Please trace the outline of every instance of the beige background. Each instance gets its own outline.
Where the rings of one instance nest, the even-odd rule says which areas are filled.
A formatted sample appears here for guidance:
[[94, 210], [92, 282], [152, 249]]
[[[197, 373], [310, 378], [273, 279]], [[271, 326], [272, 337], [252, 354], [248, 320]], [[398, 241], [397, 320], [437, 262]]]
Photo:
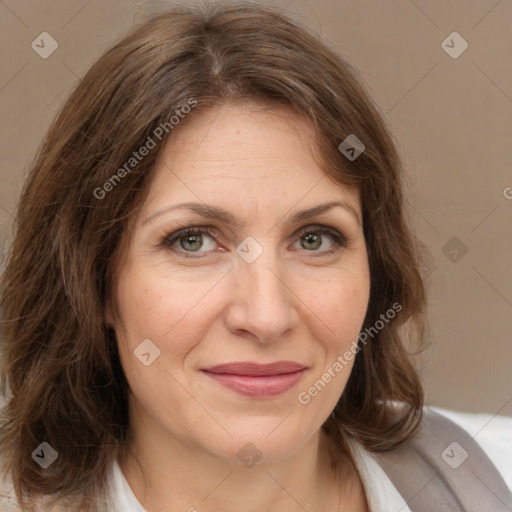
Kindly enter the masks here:
[[[432, 346], [422, 372], [430, 404], [461, 410], [512, 414], [512, 275], [511, 271], [512, 225], [512, 197], [512, 125], [512, 3], [507, 1], [383, 0], [278, 0], [272, 2], [309, 26], [360, 70], [398, 140], [410, 178], [409, 202], [418, 234], [432, 250], [433, 262], [429, 272]], [[5, 244], [23, 180], [36, 149], [52, 117], [72, 87], [105, 48], [132, 23], [138, 8], [136, 2], [117, 0], [69, 0], [63, 1], [5, 0], [0, 3], [0, 36], [2, 43], [0, 87], [1, 128], [0, 209], [0, 239]], [[43, 31], [50, 33], [60, 47], [47, 59], [43, 59], [30, 47], [33, 40]], [[453, 60], [440, 44], [455, 30], [470, 44], [466, 51]], [[455, 236], [468, 250], [462, 258], [446, 243]]]

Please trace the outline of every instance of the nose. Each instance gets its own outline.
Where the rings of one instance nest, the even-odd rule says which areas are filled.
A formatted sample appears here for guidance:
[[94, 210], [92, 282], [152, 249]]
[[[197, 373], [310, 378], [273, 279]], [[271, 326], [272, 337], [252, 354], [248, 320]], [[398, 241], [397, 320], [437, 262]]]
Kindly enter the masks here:
[[225, 318], [229, 330], [237, 335], [250, 334], [255, 341], [266, 344], [277, 341], [283, 338], [297, 326], [298, 320], [297, 302], [299, 301], [293, 290], [290, 276], [267, 248], [253, 263], [248, 263], [242, 259], [237, 260], [231, 273], [231, 301]]

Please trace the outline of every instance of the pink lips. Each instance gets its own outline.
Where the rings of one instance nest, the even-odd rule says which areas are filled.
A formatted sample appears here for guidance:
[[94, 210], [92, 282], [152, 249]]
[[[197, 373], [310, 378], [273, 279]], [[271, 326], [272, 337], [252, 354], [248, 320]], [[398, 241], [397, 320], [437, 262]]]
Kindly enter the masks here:
[[287, 361], [280, 361], [275, 363], [265, 364], [260, 364], [252, 362], [236, 362], [224, 364], [202, 369], [205, 374], [216, 381], [220, 384], [242, 395], [250, 397], [272, 397], [280, 395], [292, 388], [300, 379], [307, 367], [298, 363]]

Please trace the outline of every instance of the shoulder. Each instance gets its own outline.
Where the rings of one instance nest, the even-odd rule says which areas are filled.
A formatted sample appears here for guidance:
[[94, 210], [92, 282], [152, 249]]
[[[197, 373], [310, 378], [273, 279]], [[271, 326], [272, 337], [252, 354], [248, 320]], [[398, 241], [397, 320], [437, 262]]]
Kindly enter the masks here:
[[[421, 510], [437, 509], [446, 510], [473, 510], [490, 511], [503, 510], [503, 504], [512, 511], [512, 501], [511, 482], [507, 476], [510, 470], [512, 448], [510, 444], [510, 418], [490, 415], [478, 415], [441, 410], [430, 407], [424, 407], [421, 423], [412, 437], [390, 450], [372, 454], [407, 503], [413, 503]], [[505, 438], [506, 448], [501, 445]]]
[[427, 407], [426, 410], [431, 410], [452, 421], [468, 433], [487, 455], [504, 479], [508, 487], [512, 490], [512, 417], [508, 416], [496, 415], [481, 413], [479, 414], [453, 411], [436, 407]]

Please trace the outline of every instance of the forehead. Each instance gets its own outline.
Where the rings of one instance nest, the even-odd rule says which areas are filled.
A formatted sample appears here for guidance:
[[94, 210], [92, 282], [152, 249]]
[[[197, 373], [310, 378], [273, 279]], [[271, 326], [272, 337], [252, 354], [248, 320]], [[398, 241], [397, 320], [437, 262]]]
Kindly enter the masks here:
[[290, 205], [306, 196], [308, 203], [352, 197], [358, 205], [358, 194], [355, 188], [334, 183], [320, 167], [313, 129], [305, 119], [286, 107], [269, 107], [253, 104], [225, 104], [209, 110], [195, 113], [174, 129], [155, 166], [147, 202], [154, 206], [172, 200], [198, 200], [210, 203], [221, 201], [235, 204], [242, 202], [267, 209], [271, 203], [286, 201]]
[[284, 106], [270, 107], [249, 103], [251, 104], [226, 104], [198, 113], [188, 119], [173, 133], [165, 149], [164, 154], [167, 161], [171, 161], [177, 168], [185, 161], [191, 170], [187, 173], [191, 177], [196, 167], [207, 167], [216, 170], [226, 169], [226, 174], [238, 171], [250, 178], [255, 176], [243, 171], [248, 167], [257, 170], [265, 166], [274, 171], [273, 161], [279, 161], [281, 166], [288, 161], [295, 165], [301, 162], [306, 166], [311, 167], [314, 149], [314, 134], [308, 122]]

